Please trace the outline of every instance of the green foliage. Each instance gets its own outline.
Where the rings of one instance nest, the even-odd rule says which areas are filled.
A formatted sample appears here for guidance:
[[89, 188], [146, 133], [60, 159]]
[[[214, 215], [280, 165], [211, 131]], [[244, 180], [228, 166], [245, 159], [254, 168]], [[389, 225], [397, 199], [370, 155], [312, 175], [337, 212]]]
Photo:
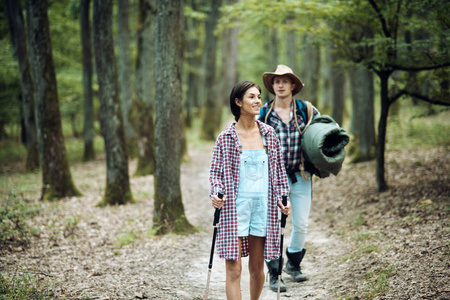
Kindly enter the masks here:
[[76, 214], [78, 215], [73, 215], [66, 217], [63, 221], [63, 236], [66, 238], [74, 238], [76, 237], [76, 233], [79, 228], [78, 229], [79, 218], [80, 220], [80, 215]]
[[116, 240], [116, 242], [114, 246], [116, 248], [120, 248], [129, 244], [133, 244], [139, 237], [139, 235], [134, 231], [124, 231], [126, 232], [121, 232], [118, 236]]
[[0, 273], [0, 300], [18, 300], [37, 299], [35, 300], [51, 299], [50, 294], [46, 285], [41, 282], [39, 278], [37, 278], [29, 272], [23, 272], [21, 276], [16, 276], [8, 277], [2, 273]]
[[20, 116], [21, 102], [19, 97], [20, 93], [20, 87], [18, 71], [18, 65], [16, 61], [12, 59], [12, 51], [8, 36], [0, 40], [0, 59], [1, 63], [0, 74], [0, 139], [1, 137], [2, 125], [13, 123], [14, 124], [20, 124]]
[[3, 140], [5, 141], [0, 141], [0, 163], [14, 162], [18, 161], [22, 161], [26, 158], [27, 152], [26, 154], [26, 149], [23, 144], [15, 140]]
[[450, 110], [438, 106], [432, 107], [424, 105], [413, 105], [410, 100], [403, 100], [400, 109], [399, 118], [391, 118], [389, 125], [389, 130], [387, 136], [387, 141], [393, 141], [387, 144], [387, 150], [392, 150], [416, 147], [420, 147], [429, 148], [443, 145], [450, 146], [450, 134], [442, 134], [449, 131], [450, 125]]
[[30, 242], [30, 238], [33, 233], [36, 233], [37, 229], [31, 227], [28, 222], [29, 218], [37, 214], [41, 209], [41, 207], [35, 203], [28, 201], [21, 196], [16, 194], [15, 192], [11, 192], [7, 199], [5, 204], [0, 206], [0, 245], [12, 244], [17, 245], [28, 245]]
[[378, 269], [372, 272], [365, 273], [365, 279], [367, 283], [367, 286], [363, 293], [363, 299], [373, 299], [387, 290], [389, 286], [388, 278], [392, 275], [392, 267], [389, 266], [383, 269]]

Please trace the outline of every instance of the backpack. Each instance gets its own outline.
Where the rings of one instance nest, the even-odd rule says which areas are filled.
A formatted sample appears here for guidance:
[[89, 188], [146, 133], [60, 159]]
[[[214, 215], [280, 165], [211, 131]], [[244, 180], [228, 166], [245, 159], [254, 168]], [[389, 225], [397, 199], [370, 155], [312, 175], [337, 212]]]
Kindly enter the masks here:
[[[313, 118], [313, 113], [312, 104], [308, 101], [306, 101], [295, 99], [294, 105], [296, 106], [296, 113], [294, 114], [295, 122], [301, 137], [310, 124]], [[266, 106], [265, 106], [260, 109], [260, 115], [259, 120], [267, 124], [267, 119], [269, 115], [268, 113], [272, 110], [273, 104], [272, 102], [272, 106], [268, 110]], [[303, 132], [300, 128], [298, 124], [297, 117], [301, 115], [307, 122]], [[301, 154], [301, 161], [300, 170], [302, 177], [306, 180], [308, 180], [304, 171], [305, 169], [304, 164], [303, 151]]]
[[[307, 120], [307, 124], [302, 132], [299, 127], [297, 122], [296, 121], [297, 128], [300, 133], [302, 136], [304, 132], [311, 122], [313, 117], [313, 112], [312, 105], [309, 101], [305, 101], [296, 99], [295, 101], [296, 107], [296, 114], [294, 115], [297, 120], [297, 116], [302, 116], [304, 120]], [[259, 120], [267, 124], [268, 112], [272, 109], [269, 109], [265, 106], [260, 109], [260, 113]]]

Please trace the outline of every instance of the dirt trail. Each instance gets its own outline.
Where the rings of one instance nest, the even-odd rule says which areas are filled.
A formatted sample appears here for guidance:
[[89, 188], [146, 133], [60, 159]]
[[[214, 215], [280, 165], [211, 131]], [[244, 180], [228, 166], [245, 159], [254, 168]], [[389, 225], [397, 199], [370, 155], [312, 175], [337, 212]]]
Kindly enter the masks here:
[[[339, 176], [313, 181], [314, 194], [306, 245], [307, 253], [301, 267], [310, 279], [302, 283], [294, 283], [284, 274], [288, 291], [281, 298], [298, 299], [395, 299], [450, 299], [450, 262], [449, 258], [450, 248], [450, 151], [445, 147], [424, 150], [417, 149], [387, 154], [387, 174], [391, 181], [391, 189], [387, 193], [377, 194], [374, 184], [374, 162], [355, 165], [345, 165]], [[39, 234], [28, 249], [14, 244], [0, 249], [0, 270], [5, 277], [21, 276], [25, 271], [38, 279], [54, 299], [204, 299], [212, 234], [213, 209], [208, 198], [208, 173], [213, 143], [190, 146], [190, 159], [181, 166], [181, 180], [185, 212], [189, 221], [199, 229], [198, 233], [185, 236], [168, 235], [160, 237], [148, 235], [152, 224], [153, 202], [153, 176], [131, 178], [132, 191], [138, 202], [130, 205], [100, 208], [94, 206], [103, 195], [106, 174], [104, 158], [85, 164], [76, 164], [71, 167], [74, 180], [83, 192], [83, 197], [64, 199], [56, 203], [41, 202], [42, 211], [30, 221], [32, 226], [39, 229]], [[210, 299], [225, 299], [225, 278], [224, 261], [215, 256], [210, 289]], [[40, 188], [40, 174], [27, 175], [28, 190], [23, 195], [31, 202], [37, 202]], [[247, 269], [248, 259], [243, 259], [242, 289], [243, 299], [249, 299], [249, 277]], [[21, 175], [9, 174], [0, 178], [9, 188], [18, 185]], [[276, 299], [276, 293], [271, 292], [266, 281], [261, 299]], [[288, 218], [284, 245], [288, 245], [292, 225]], [[137, 164], [133, 160], [130, 165], [131, 175]]]
[[[307, 240], [308, 251], [302, 264], [303, 271], [310, 277], [306, 282], [300, 283], [291, 282], [289, 274], [282, 274], [287, 287], [287, 292], [281, 295], [292, 299], [299, 299], [307, 297], [309, 299], [333, 299], [333, 292], [329, 289], [332, 285], [332, 274], [336, 274], [337, 270], [330, 268], [334, 263], [338, 254], [329, 250], [342, 248], [340, 241], [326, 234], [321, 227], [320, 218], [315, 212], [315, 204], [313, 203]], [[207, 234], [202, 234], [201, 243], [201, 251], [188, 270], [187, 277], [191, 279], [192, 286], [205, 289], [213, 230], [212, 225], [212, 218], [213, 210], [207, 199], [209, 189], [208, 176], [210, 157], [204, 153], [193, 153], [192, 160], [199, 171], [196, 179], [203, 188], [197, 192], [203, 202], [198, 202], [198, 205], [186, 206], [186, 213], [189, 220], [194, 221], [199, 217], [198, 210], [205, 213], [201, 226], [207, 230]], [[225, 299], [225, 262], [215, 254], [210, 285], [210, 299]], [[249, 287], [248, 258], [243, 258], [243, 270], [241, 286], [243, 299], [250, 299]], [[188, 189], [192, 189], [192, 180], [195, 173], [189, 174], [192, 170], [189, 163], [183, 167], [182, 183]], [[276, 299], [276, 293], [270, 291], [267, 279], [260, 300]], [[289, 243], [292, 224], [288, 218], [285, 235], [284, 249]], [[265, 267], [266, 275], [268, 269]]]

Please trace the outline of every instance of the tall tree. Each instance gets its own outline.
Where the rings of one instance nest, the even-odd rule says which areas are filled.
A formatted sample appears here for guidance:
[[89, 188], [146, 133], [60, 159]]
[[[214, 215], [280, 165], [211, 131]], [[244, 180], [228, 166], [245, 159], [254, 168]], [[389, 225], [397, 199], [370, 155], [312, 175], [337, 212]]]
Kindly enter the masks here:
[[204, 61], [204, 83], [206, 90], [206, 94], [205, 109], [203, 117], [203, 123], [201, 135], [203, 139], [211, 140], [215, 140], [216, 136], [216, 132], [221, 122], [221, 114], [222, 102], [217, 99], [216, 90], [217, 92], [216, 79], [216, 66], [217, 44], [217, 37], [214, 33], [220, 13], [219, 8], [221, 4], [221, 0], [213, 0], [211, 3], [211, 10], [206, 23], [206, 29]]
[[181, 71], [183, 50], [182, 46], [183, 42], [181, 27], [183, 23], [182, 2], [175, 0], [158, 0], [155, 27], [155, 75], [155, 85], [156, 105], [155, 150], [154, 204], [153, 226], [158, 234], [164, 234], [168, 232], [181, 233], [194, 232], [195, 228], [189, 223], [184, 213], [180, 182], [180, 172], [182, 125], [181, 98], [182, 98]]
[[113, 37], [112, 30], [112, 0], [94, 0], [93, 22], [94, 42], [94, 52], [97, 74], [99, 89], [101, 123], [102, 131], [105, 143], [107, 174], [106, 179], [106, 187], [104, 197], [98, 204], [100, 206], [111, 204], [123, 204], [134, 201], [129, 183], [128, 160], [124, 131], [122, 113], [120, 105], [117, 74], [117, 70], [115, 62]]
[[26, 0], [26, 5], [28, 36], [30, 51], [30, 60], [32, 68], [35, 100], [35, 105], [38, 128], [38, 136], [41, 141], [40, 146], [42, 160], [42, 175], [43, 185], [41, 198], [45, 200], [55, 198], [60, 198], [70, 196], [77, 196], [81, 194], [75, 186], [73, 182], [67, 158], [62, 130], [56, 79], [54, 68], [47, 11], [47, 0], [40, 1]]
[[356, 142], [353, 153], [351, 153], [351, 162], [358, 162], [367, 161], [374, 158], [374, 152], [376, 137], [375, 138], [374, 101], [374, 92], [373, 73], [362, 66], [355, 66], [350, 73], [352, 104], [351, 126], [350, 131], [356, 139]]
[[92, 44], [90, 20], [90, 0], [80, 0], [80, 20], [82, 52], [83, 76], [84, 108], [84, 126], [83, 130], [84, 150], [83, 160], [88, 161], [95, 158], [94, 139], [94, 112], [93, 103], [92, 80], [93, 71], [92, 60]]
[[28, 57], [26, 41], [26, 35], [23, 15], [22, 12], [21, 2], [14, 0], [6, 0], [6, 7], [13, 49], [13, 56], [18, 60], [21, 92], [23, 118], [25, 126], [25, 144], [27, 149], [26, 170], [30, 172], [39, 168], [39, 157], [38, 142], [35, 115], [33, 91], [33, 84], [31, 74], [30, 65]]
[[304, 53], [303, 73], [305, 86], [303, 92], [305, 99], [311, 102], [317, 107], [319, 103], [319, 92], [320, 70], [321, 65], [320, 62], [320, 46], [318, 42], [314, 40], [312, 35], [305, 34], [303, 39]]
[[205, 15], [198, 12], [199, 7], [198, 0], [189, 0], [187, 8], [188, 13], [185, 19], [185, 30], [186, 32], [185, 37], [186, 41], [185, 43], [186, 47], [185, 52], [186, 66], [185, 71], [187, 79], [187, 87], [185, 103], [185, 118], [186, 126], [190, 127], [194, 118], [194, 113], [200, 108], [201, 102], [201, 84], [203, 84], [201, 80], [202, 76], [202, 63], [203, 41], [202, 43], [203, 31], [200, 25]]
[[135, 127], [138, 133], [138, 161], [135, 176], [142, 176], [154, 173], [155, 165], [154, 142], [154, 121], [155, 107], [154, 92], [153, 69], [154, 45], [154, 15], [156, 9], [154, 0], [139, 0], [139, 10], [137, 40], [136, 81], [136, 90], [137, 98], [135, 103], [137, 120]]
[[118, 31], [118, 47], [119, 77], [119, 83], [124, 127], [125, 131], [125, 135], [129, 152], [133, 153], [135, 148], [134, 143], [135, 134], [129, 119], [129, 113], [132, 105], [133, 99], [131, 80], [131, 63], [130, 44], [129, 13], [129, 0], [119, 0], [118, 3], [117, 31]]
[[338, 124], [342, 124], [343, 120], [343, 116], [345, 105], [345, 73], [342, 68], [338, 63], [338, 56], [333, 46], [330, 46], [330, 53], [329, 51], [330, 58], [329, 62], [330, 64], [329, 68], [330, 72], [329, 75], [330, 81], [332, 108], [331, 115], [335, 120]]

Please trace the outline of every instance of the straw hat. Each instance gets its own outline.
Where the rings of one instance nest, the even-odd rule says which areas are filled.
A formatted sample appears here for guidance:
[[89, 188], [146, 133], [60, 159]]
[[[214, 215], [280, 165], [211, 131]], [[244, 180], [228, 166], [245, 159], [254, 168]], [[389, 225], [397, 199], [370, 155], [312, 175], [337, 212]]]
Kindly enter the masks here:
[[303, 87], [304, 85], [300, 79], [293, 72], [290, 68], [284, 65], [278, 65], [276, 71], [274, 72], [267, 72], [263, 73], [263, 81], [266, 88], [269, 92], [275, 95], [275, 93], [273, 89], [273, 79], [275, 76], [279, 76], [284, 75], [289, 76], [291, 79], [293, 84], [295, 84], [295, 87], [292, 92], [292, 95], [296, 95]]

